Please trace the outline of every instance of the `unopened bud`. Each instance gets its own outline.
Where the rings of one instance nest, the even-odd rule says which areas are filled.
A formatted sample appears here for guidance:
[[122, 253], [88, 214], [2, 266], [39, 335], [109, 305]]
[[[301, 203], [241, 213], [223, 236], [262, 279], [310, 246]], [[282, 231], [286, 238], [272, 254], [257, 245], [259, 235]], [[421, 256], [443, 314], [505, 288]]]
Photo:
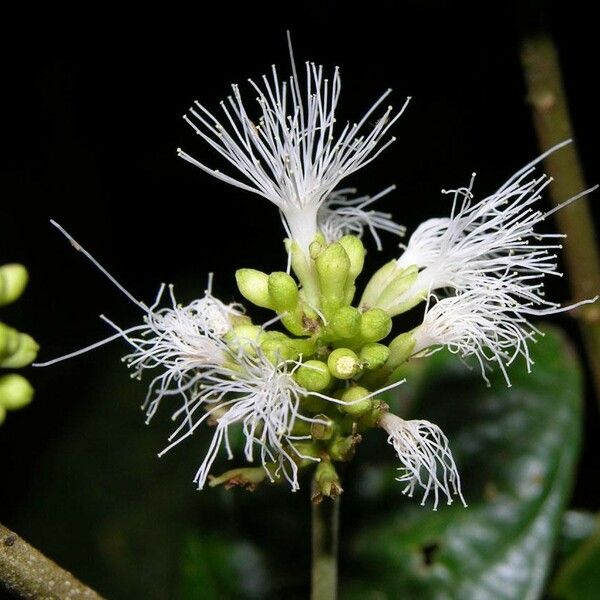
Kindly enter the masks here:
[[369, 397], [370, 393], [366, 388], [359, 386], [353, 386], [344, 391], [341, 400], [346, 404], [340, 405], [340, 409], [344, 412], [358, 418], [366, 414], [372, 410], [373, 404], [372, 399]]
[[33, 387], [25, 378], [18, 374], [10, 374], [0, 377], [0, 403], [6, 410], [17, 410], [27, 405], [32, 401], [34, 393]]
[[412, 355], [416, 341], [413, 332], [405, 332], [394, 338], [389, 345], [390, 355], [386, 365], [387, 368], [391, 370], [395, 369], [406, 361]]
[[351, 306], [347, 306], [341, 308], [335, 313], [330, 322], [331, 328], [335, 334], [341, 338], [346, 339], [354, 337], [359, 333], [360, 327], [361, 315], [359, 310]]
[[340, 495], [343, 490], [341, 486], [340, 480], [335, 468], [332, 463], [326, 460], [322, 460], [316, 467], [313, 481], [312, 500], [315, 503], [320, 503], [324, 497], [329, 497], [334, 498]]
[[284, 312], [293, 310], [297, 306], [299, 293], [297, 284], [291, 276], [284, 272], [273, 272], [268, 277], [268, 292], [273, 308], [278, 312]]
[[390, 332], [392, 328], [392, 321], [387, 312], [379, 308], [372, 308], [361, 314], [360, 333], [362, 338], [367, 342], [376, 342], [385, 338]]
[[249, 301], [258, 306], [269, 309], [273, 308], [269, 293], [268, 284], [269, 277], [266, 273], [252, 269], [244, 268], [236, 271], [236, 280], [240, 293]]
[[348, 436], [336, 438], [328, 448], [328, 452], [331, 459], [336, 461], [345, 462], [352, 460], [356, 450], [356, 446], [362, 439], [361, 435], [353, 434]]
[[4, 265], [0, 267], [0, 307], [13, 302], [23, 293], [28, 281], [28, 274], [26, 268], [22, 265], [14, 263]]
[[354, 281], [362, 271], [364, 264], [364, 259], [366, 252], [363, 244], [359, 237], [351, 235], [346, 235], [337, 241], [343, 247], [347, 254], [350, 261], [349, 278]]
[[339, 348], [332, 351], [328, 358], [327, 364], [332, 375], [339, 379], [349, 379], [355, 376], [361, 369], [361, 364], [356, 353], [349, 349], [345, 348]]
[[370, 370], [379, 368], [385, 364], [390, 355], [390, 351], [388, 347], [382, 344], [376, 343], [368, 343], [363, 346], [360, 351], [359, 356], [365, 367]]
[[321, 305], [325, 314], [331, 314], [341, 307], [345, 303], [346, 297], [346, 285], [348, 278], [350, 266], [350, 260], [344, 248], [338, 243], [332, 243], [315, 259], [315, 265], [317, 272], [321, 295]]
[[223, 339], [234, 352], [241, 351], [250, 354], [255, 354], [256, 350], [263, 338], [265, 332], [260, 326], [254, 325], [240, 325], [233, 328], [223, 336]]
[[21, 368], [31, 363], [35, 358], [39, 349], [39, 345], [35, 341], [30, 335], [23, 333], [19, 333], [13, 330], [14, 333], [9, 334], [10, 339], [7, 345], [8, 355], [0, 360], [0, 367], [7, 368]]
[[324, 362], [317, 360], [309, 360], [302, 364], [302, 366], [295, 372], [294, 376], [298, 384], [309, 391], [321, 391], [327, 387], [331, 381], [331, 375], [327, 366]]

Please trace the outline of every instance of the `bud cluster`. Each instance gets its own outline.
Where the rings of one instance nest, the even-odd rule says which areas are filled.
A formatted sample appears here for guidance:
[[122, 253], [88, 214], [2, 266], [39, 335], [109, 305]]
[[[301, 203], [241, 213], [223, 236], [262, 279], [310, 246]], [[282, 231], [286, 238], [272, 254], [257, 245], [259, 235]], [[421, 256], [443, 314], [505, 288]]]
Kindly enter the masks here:
[[[25, 333], [20, 332], [0, 322], [0, 369], [17, 369], [28, 365], [35, 359], [39, 347], [32, 337]], [[30, 383], [22, 375], [15, 373], [0, 375], [0, 424], [6, 419], [6, 410], [18, 410], [31, 402], [34, 392]], [[19, 264], [7, 264], [0, 267], [0, 307], [9, 304], [17, 300], [23, 292], [27, 284], [28, 276], [26, 268]]]

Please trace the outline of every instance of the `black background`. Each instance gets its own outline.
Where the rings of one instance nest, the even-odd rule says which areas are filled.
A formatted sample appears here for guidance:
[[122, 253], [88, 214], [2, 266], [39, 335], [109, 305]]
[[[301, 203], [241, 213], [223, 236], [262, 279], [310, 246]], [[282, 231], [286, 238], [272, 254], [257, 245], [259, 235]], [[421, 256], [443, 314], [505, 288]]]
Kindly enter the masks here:
[[[471, 171], [478, 171], [476, 189], [487, 193], [538, 153], [517, 55], [520, 30], [533, 14], [512, 3], [480, 3], [478, 8], [456, 3], [414, 1], [383, 4], [306, 3], [197, 5], [194, 9], [92, 6], [25, 13], [5, 19], [3, 27], [0, 189], [0, 263], [19, 260], [30, 268], [31, 286], [18, 304], [2, 311], [2, 320], [31, 333], [42, 344], [40, 358], [47, 359], [91, 343], [108, 333], [96, 315], [106, 313], [120, 323], [136, 322], [140, 314], [47, 223], [51, 217], [60, 222], [138, 298], [150, 301], [161, 281], [173, 282], [185, 302], [202, 293], [208, 272], [215, 272], [215, 292], [226, 301], [236, 297], [232, 272], [243, 265], [269, 270], [284, 268], [283, 234], [276, 209], [265, 200], [225, 185], [176, 157], [177, 146], [217, 168], [225, 166], [180, 118], [195, 98], [212, 108], [228, 93], [228, 84], [263, 74], [273, 62], [287, 75], [286, 29], [291, 28], [296, 58], [342, 68], [342, 92], [338, 120], [355, 119], [386, 87], [393, 87], [393, 103], [399, 106], [409, 94], [414, 100], [393, 130], [398, 141], [376, 161], [347, 182], [371, 194], [394, 182], [399, 188], [380, 203], [412, 231], [421, 220], [448, 213], [448, 202], [439, 189], [467, 184]], [[123, 347], [104, 349], [45, 370], [27, 370], [38, 392], [33, 406], [11, 415], [0, 429], [0, 520], [38, 543], [44, 541], [28, 516], [30, 507], [45, 500], [37, 496], [39, 477], [46, 477], [46, 460], [84, 417], [89, 398], [102, 392], [101, 366], [113, 364]], [[587, 180], [598, 183], [598, 57], [596, 24], [583, 3], [563, 2], [542, 7], [560, 52], [576, 135]], [[596, 408], [589, 391], [586, 414], [587, 440], [573, 503], [597, 510], [597, 453], [590, 440], [598, 433]], [[123, 453], [129, 452], [127, 436], [115, 440], [109, 428], [93, 432], [101, 444], [119, 444]], [[371, 266], [396, 254], [395, 241], [387, 237], [383, 257], [370, 252]], [[565, 281], [550, 284], [555, 299], [569, 300]], [[579, 346], [578, 334], [569, 317], [558, 319]], [[163, 435], [151, 428], [143, 432], [159, 450]], [[94, 548], [82, 541], [81, 551], [93, 562]], [[150, 452], [145, 467], [151, 475], [157, 458]], [[183, 483], [193, 496], [192, 471]], [[135, 403], [125, 408], [138, 418]], [[115, 476], [128, 480], [114, 463]], [[125, 369], [116, 373], [128, 385]], [[596, 217], [598, 193], [592, 199]]]

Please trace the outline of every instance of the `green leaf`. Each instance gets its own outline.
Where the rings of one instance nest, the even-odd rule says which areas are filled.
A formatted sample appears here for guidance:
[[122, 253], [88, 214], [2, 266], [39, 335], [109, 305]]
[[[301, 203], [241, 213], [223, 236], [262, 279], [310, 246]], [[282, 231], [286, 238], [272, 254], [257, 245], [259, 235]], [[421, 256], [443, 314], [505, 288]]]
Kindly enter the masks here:
[[[555, 578], [552, 588], [553, 596], [567, 600], [596, 600], [599, 594], [600, 586], [600, 522], [597, 516], [594, 520], [595, 529], [587, 539], [579, 544], [573, 553], [562, 564]], [[578, 531], [582, 531], [584, 525], [589, 527], [589, 520], [584, 521], [580, 519]]]
[[486, 389], [477, 370], [468, 371], [453, 354], [439, 353], [421, 364], [413, 380], [401, 388], [393, 408], [397, 411], [412, 406], [411, 416], [428, 419], [441, 426], [448, 437], [461, 475], [468, 509], [457, 502], [436, 512], [400, 495], [401, 484], [395, 482], [389, 463], [383, 464], [384, 444], [371, 448], [378, 466], [363, 467], [353, 492], [362, 495], [363, 519], [353, 525], [362, 529], [349, 543], [352, 583], [347, 586], [343, 598], [387, 598], [520, 600], [538, 598], [542, 592], [565, 505], [570, 492], [580, 440], [582, 378], [578, 363], [563, 335], [552, 328], [532, 349], [535, 364], [530, 375], [521, 363], [514, 365], [510, 373], [513, 386], [508, 389], [500, 373], [491, 375], [491, 387]]

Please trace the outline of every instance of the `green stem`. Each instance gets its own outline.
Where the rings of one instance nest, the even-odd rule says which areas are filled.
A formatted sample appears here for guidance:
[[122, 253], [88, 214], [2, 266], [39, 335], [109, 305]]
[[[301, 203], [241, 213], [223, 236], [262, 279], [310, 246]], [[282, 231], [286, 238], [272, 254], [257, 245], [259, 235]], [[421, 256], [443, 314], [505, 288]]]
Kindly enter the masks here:
[[[528, 93], [528, 100], [532, 108], [534, 125], [540, 148], [545, 151], [552, 146], [573, 136], [573, 132], [557, 52], [551, 37], [547, 33], [524, 36], [521, 47], [521, 60]], [[600, 262], [592, 216], [587, 198], [582, 198], [554, 214], [560, 230], [568, 236], [564, 245], [564, 258], [567, 269], [573, 302], [593, 297], [600, 292]], [[548, 156], [544, 161], [547, 172], [555, 180], [550, 189], [551, 201], [556, 205], [577, 194], [586, 188], [576, 145], [572, 144]], [[600, 404], [600, 306], [596, 303], [585, 305], [576, 311], [598, 399]]]
[[100, 595], [79, 581], [70, 573], [60, 567], [26, 542], [16, 534], [0, 524], [0, 586], [17, 597], [26, 599], [35, 598], [50, 600], [62, 600], [66, 598], [93, 600], [102, 600]]
[[324, 498], [320, 503], [312, 502], [312, 563], [311, 600], [333, 600], [337, 599], [338, 575], [337, 563], [338, 559], [338, 545], [340, 496], [330, 498]]

